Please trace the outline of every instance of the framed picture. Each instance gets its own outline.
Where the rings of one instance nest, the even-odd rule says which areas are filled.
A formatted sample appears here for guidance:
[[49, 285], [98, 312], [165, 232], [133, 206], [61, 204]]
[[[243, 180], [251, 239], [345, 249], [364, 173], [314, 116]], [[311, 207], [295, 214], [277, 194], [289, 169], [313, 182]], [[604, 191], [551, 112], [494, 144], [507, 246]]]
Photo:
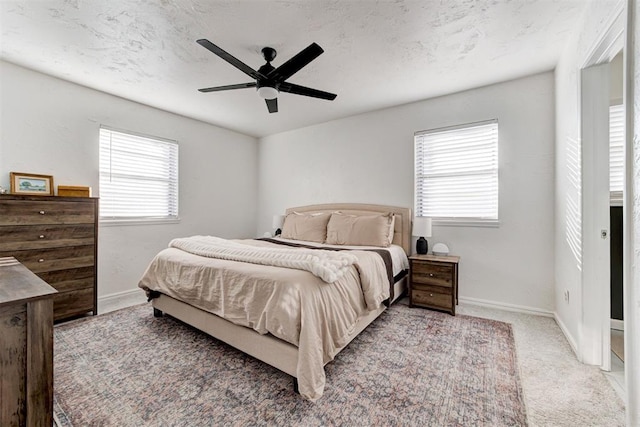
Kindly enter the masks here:
[[48, 175], [32, 174], [27, 173], [11, 172], [10, 175], [10, 188], [12, 194], [41, 195], [54, 195], [53, 176]]

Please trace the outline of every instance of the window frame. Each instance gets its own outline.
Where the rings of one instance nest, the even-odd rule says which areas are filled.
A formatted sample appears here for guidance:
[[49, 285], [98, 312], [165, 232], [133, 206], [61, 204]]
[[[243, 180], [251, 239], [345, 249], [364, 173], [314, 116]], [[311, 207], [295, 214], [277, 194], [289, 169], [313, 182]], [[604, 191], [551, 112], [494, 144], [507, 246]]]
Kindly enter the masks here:
[[[135, 225], [154, 224], [171, 224], [180, 222], [179, 209], [179, 145], [178, 141], [174, 140], [122, 129], [104, 125], [100, 125], [98, 137], [98, 147], [99, 161], [98, 163], [101, 201], [100, 205], [99, 220], [100, 225], [105, 226]], [[103, 172], [101, 163], [102, 149], [102, 131], [112, 132], [127, 136], [143, 138], [159, 143], [170, 144], [175, 145], [175, 159], [172, 161], [168, 159], [169, 166], [175, 169], [175, 182], [172, 184], [175, 188], [172, 195], [173, 199], [172, 203], [175, 207], [175, 215], [159, 216], [147, 216], [143, 215], [137, 216], [103, 216], [101, 209], [104, 203], [104, 197], [102, 193], [102, 186]], [[171, 191], [169, 195], [171, 198]]]
[[[496, 197], [495, 206], [496, 218], [466, 216], [465, 217], [431, 216], [433, 225], [448, 226], [479, 227], [500, 227], [499, 178], [500, 171], [499, 158], [499, 131], [498, 118], [432, 129], [420, 131], [414, 133], [414, 211], [416, 216], [428, 216], [422, 214], [418, 208], [422, 199], [418, 193], [418, 184], [420, 177], [418, 170], [418, 138], [425, 135], [462, 130], [489, 125], [495, 125], [495, 133], [496, 137], [494, 150], [495, 160], [495, 181]], [[460, 174], [457, 176], [462, 176], [465, 174]]]

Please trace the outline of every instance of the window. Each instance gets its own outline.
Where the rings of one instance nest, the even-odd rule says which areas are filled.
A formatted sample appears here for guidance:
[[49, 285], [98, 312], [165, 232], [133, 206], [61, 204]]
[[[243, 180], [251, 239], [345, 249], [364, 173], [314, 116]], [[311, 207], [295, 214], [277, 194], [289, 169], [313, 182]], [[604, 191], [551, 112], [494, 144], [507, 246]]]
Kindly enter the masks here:
[[134, 134], [100, 127], [100, 219], [105, 220], [123, 221], [148, 220], [169, 220], [178, 218], [178, 142], [158, 138]]
[[609, 160], [610, 164], [610, 198], [613, 203], [622, 203], [622, 197], [624, 178], [624, 110], [623, 105], [615, 105], [610, 107], [610, 156]]
[[465, 225], [481, 224], [486, 225], [498, 224], [498, 124], [497, 120], [483, 122], [419, 132], [414, 136], [415, 152], [415, 216], [431, 217], [435, 223]]

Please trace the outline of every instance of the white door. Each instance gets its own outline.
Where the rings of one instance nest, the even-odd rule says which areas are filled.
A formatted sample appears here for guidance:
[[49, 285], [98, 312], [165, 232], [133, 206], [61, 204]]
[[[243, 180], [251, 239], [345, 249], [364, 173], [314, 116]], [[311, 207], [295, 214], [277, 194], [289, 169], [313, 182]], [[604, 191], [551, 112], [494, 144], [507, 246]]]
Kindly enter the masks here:
[[585, 67], [581, 72], [581, 131], [582, 153], [583, 270], [582, 305], [582, 318], [580, 336], [580, 352], [584, 363], [598, 365], [606, 370], [610, 370], [610, 289], [609, 186], [609, 113], [610, 91], [609, 63]]

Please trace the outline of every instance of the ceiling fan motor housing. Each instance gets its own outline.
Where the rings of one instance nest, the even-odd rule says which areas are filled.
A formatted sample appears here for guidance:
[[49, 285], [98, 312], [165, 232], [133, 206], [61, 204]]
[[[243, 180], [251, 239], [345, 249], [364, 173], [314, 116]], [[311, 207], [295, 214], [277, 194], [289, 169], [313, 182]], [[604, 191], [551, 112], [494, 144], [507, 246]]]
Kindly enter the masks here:
[[264, 47], [261, 51], [264, 58], [267, 62], [270, 62], [274, 60], [277, 54], [276, 50], [270, 47]]

